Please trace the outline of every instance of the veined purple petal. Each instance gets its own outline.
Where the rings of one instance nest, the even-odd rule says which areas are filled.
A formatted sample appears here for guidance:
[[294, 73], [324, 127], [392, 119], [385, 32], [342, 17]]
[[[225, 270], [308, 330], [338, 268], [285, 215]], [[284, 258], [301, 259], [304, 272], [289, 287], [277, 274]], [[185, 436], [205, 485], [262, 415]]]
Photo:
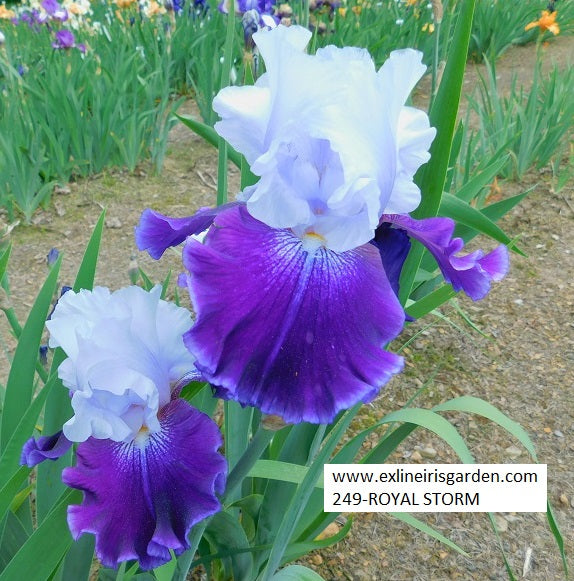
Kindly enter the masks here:
[[237, 201], [215, 208], [205, 207], [196, 212], [193, 216], [181, 218], [172, 218], [147, 208], [142, 214], [138, 225], [135, 229], [135, 238], [138, 249], [142, 251], [147, 250], [150, 256], [155, 259], [159, 259], [168, 247], [176, 246], [183, 242], [189, 235], [198, 234], [207, 229], [212, 223], [216, 216], [227, 208], [237, 205]]
[[62, 430], [50, 436], [42, 436], [36, 439], [32, 437], [24, 444], [21, 455], [20, 463], [31, 468], [47, 459], [54, 460], [58, 459], [68, 451], [73, 443], [65, 437]]
[[404, 324], [404, 313], [387, 279], [377, 249], [369, 244], [341, 254], [321, 247], [312, 254], [303, 249], [301, 241], [289, 230], [273, 229], [251, 217], [243, 206], [226, 211], [218, 216], [202, 244], [190, 238], [184, 249], [184, 264], [189, 271], [188, 285], [197, 315], [196, 325], [183, 337], [186, 345], [197, 359], [196, 365], [220, 396], [260, 408], [263, 412], [280, 416], [287, 422], [328, 423], [341, 410], [372, 399], [391, 376], [402, 369], [402, 358], [383, 349], [384, 345], [398, 335]]
[[452, 285], [455, 291], [463, 290], [468, 296], [474, 300], [482, 299], [490, 291], [491, 281], [500, 281], [507, 273], [509, 266], [508, 249], [502, 245], [486, 255], [481, 249], [462, 256], [457, 255], [465, 245], [461, 238], [452, 238], [455, 225], [451, 219], [439, 217], [416, 220], [407, 215], [386, 214], [381, 217], [381, 222], [388, 222], [406, 231], [409, 236], [417, 240], [427, 247], [436, 260], [446, 281]]
[[220, 503], [215, 494], [222, 494], [225, 485], [226, 461], [217, 451], [222, 442], [218, 428], [212, 420], [182, 400], [174, 400], [161, 410], [159, 416], [162, 431], [150, 435], [141, 433], [131, 444], [91, 438], [77, 447], [77, 466], [63, 470], [63, 479], [66, 484], [84, 492], [83, 504], [68, 507], [68, 522], [72, 535], [76, 539], [86, 532], [96, 535], [96, 553], [104, 565], [114, 567], [127, 559], [138, 559], [143, 569], [154, 568], [170, 560], [170, 548], [178, 555], [189, 547], [187, 535], [194, 524], [220, 510]]

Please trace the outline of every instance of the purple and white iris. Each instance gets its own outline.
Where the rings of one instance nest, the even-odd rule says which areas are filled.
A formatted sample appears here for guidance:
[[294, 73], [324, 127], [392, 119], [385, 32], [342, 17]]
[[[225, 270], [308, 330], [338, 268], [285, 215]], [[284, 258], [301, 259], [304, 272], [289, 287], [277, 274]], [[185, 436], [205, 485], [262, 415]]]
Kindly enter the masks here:
[[96, 553], [104, 565], [114, 567], [124, 560], [137, 559], [143, 569], [153, 568], [171, 560], [170, 549], [179, 554], [190, 547], [186, 536], [194, 524], [221, 509], [217, 494], [223, 494], [227, 461], [217, 452], [222, 443], [218, 428], [212, 420], [179, 398], [179, 380], [194, 370], [194, 359], [183, 344], [182, 335], [192, 323], [188, 311], [160, 299], [161, 287], [156, 287], [149, 293], [138, 287], [128, 287], [115, 292], [99, 287], [92, 291], [68, 292], [60, 300], [47, 326], [50, 332], [50, 347], [63, 347], [68, 357], [59, 367], [58, 375], [70, 392], [74, 415], [57, 435], [29, 440], [22, 451], [22, 463], [32, 466], [48, 458], [55, 459], [67, 451], [72, 442], [77, 442], [76, 465], [65, 469], [62, 476], [66, 485], [84, 491], [83, 503], [68, 507], [68, 524], [75, 540], [85, 532], [96, 535]]
[[[253, 35], [268, 70], [253, 86], [224, 88], [215, 98], [214, 108], [222, 118], [215, 130], [245, 156], [259, 181], [239, 194], [239, 202], [213, 210], [203, 209], [190, 218], [172, 219], [146, 209], [136, 230], [136, 244], [158, 259], [167, 247], [186, 241], [183, 254], [187, 285], [198, 318], [184, 338], [199, 371], [213, 385], [217, 395], [282, 417], [288, 422], [330, 423], [339, 411], [372, 399], [389, 379], [403, 368], [403, 358], [383, 348], [402, 331], [406, 315], [397, 297], [400, 274], [412, 237], [429, 248], [448, 282], [477, 301], [489, 291], [491, 281], [501, 280], [508, 268], [507, 249], [502, 246], [485, 256], [481, 251], [459, 257], [464, 242], [452, 238], [454, 223], [449, 218], [412, 219], [408, 214], [420, 204], [420, 192], [412, 178], [419, 167], [429, 159], [428, 150], [435, 134], [425, 113], [404, 104], [425, 70], [420, 53], [409, 49], [394, 52], [378, 72], [366, 50], [330, 46], [311, 56], [303, 52], [312, 34], [304, 28], [280, 26], [274, 30]], [[205, 230], [207, 222], [212, 222], [201, 243], [193, 235]]]

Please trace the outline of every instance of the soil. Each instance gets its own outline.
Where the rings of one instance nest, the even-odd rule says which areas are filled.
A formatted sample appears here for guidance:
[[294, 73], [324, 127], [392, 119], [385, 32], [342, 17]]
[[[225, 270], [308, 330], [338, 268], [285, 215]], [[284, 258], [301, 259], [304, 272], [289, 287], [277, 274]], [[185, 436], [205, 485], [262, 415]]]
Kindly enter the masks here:
[[[410, 326], [393, 347], [398, 348], [411, 337], [417, 336], [404, 351], [407, 371], [392, 381], [376, 401], [366, 408], [362, 418], [378, 418], [406, 403], [431, 376], [435, 376], [414, 403], [423, 409], [463, 394], [484, 398], [523, 426], [534, 442], [540, 461], [548, 464], [548, 493], [570, 555], [574, 549], [574, 282], [574, 188], [571, 182], [558, 192], [549, 170], [528, 174], [521, 182], [498, 182], [502, 196], [509, 196], [535, 186], [531, 194], [500, 224], [511, 237], [518, 236], [527, 257], [512, 255], [510, 274], [481, 303], [458, 297], [458, 304], [482, 331], [485, 337], [467, 327], [453, 306], [446, 306], [442, 311], [458, 328], [443, 319], [429, 317]], [[130, 283], [128, 272], [134, 258], [153, 280], [162, 280], [170, 266], [176, 275], [181, 269], [177, 251], [159, 263], [136, 251], [132, 232], [145, 206], [176, 216], [190, 215], [197, 207], [215, 204], [216, 152], [180, 125], [173, 130], [162, 176], [151, 175], [144, 164], [133, 175], [114, 170], [71, 185], [54, 194], [50, 207], [35, 214], [31, 225], [19, 225], [10, 233], [14, 246], [9, 272], [15, 310], [23, 322], [47, 273], [46, 255], [53, 246], [64, 253], [60, 284], [71, 284], [92, 229], [105, 206], [106, 224], [96, 282], [115, 289]], [[332, 548], [310, 555], [305, 562], [328, 580], [386, 580], [507, 579], [496, 535], [485, 514], [418, 514], [417, 516], [460, 545], [469, 555], [468, 559], [386, 514], [357, 514], [349, 536]], [[497, 514], [500, 540], [516, 576], [532, 580], [564, 579], [560, 555], [543, 513]], [[510, 435], [483, 419], [463, 415], [449, 415], [480, 463], [529, 463], [531, 458]], [[455, 455], [428, 432], [416, 431], [390, 460], [394, 462], [457, 462]], [[510, 49], [496, 65], [501, 86], [506, 88], [513, 73], [527, 86], [535, 60], [535, 46]], [[558, 37], [543, 52], [544, 61], [567, 66], [574, 51], [574, 37]], [[4, 382], [14, 345], [3, 316], [0, 320], [0, 347], [6, 352], [0, 371], [0, 380]], [[470, 95], [481, 67], [469, 66], [464, 91]], [[230, 165], [230, 192], [238, 190], [238, 172]], [[436, 454], [428, 459], [431, 447]]]

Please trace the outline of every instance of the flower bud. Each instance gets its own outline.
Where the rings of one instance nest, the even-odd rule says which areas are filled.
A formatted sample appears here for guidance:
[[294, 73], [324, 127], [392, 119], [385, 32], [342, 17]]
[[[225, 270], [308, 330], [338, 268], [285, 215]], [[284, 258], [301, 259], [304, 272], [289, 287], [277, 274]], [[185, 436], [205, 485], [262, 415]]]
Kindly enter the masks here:
[[441, 1], [442, 0], [431, 0], [433, 13], [433, 17], [436, 23], [440, 23], [442, 22], [443, 14], [443, 5]]

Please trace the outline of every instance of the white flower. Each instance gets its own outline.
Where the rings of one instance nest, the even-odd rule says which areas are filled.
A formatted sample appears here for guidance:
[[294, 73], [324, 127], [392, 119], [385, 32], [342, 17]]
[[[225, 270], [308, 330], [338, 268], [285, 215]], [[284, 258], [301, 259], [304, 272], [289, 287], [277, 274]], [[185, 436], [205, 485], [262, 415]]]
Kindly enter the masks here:
[[258, 32], [253, 37], [265, 62], [267, 72], [253, 86], [224, 88], [214, 99], [214, 109], [223, 119], [216, 124], [216, 130], [245, 156], [255, 174], [262, 177], [258, 183], [242, 192], [241, 197], [254, 217], [274, 228], [291, 228], [310, 250], [321, 245], [341, 252], [361, 245], [372, 239], [382, 213], [406, 213], [415, 209], [420, 201], [420, 191], [413, 181], [415, 170], [429, 159], [428, 149], [435, 134], [424, 112], [403, 105], [425, 70], [421, 53], [410, 49], [395, 51], [378, 72], [366, 50], [351, 47], [339, 48], [328, 46], [312, 57], [303, 52], [312, 34], [304, 28], [279, 26], [275, 30]]
[[64, 384], [71, 392], [74, 415], [64, 426], [64, 433], [69, 440], [81, 442], [90, 437], [119, 441], [132, 441], [141, 430], [152, 432], [159, 430], [158, 410], [170, 401], [172, 385], [185, 374], [194, 368], [194, 360], [183, 344], [182, 335], [191, 327], [192, 319], [188, 311], [160, 299], [161, 287], [157, 286], [148, 293], [139, 287], [133, 286], [111, 293], [107, 288], [97, 287], [92, 291], [82, 290], [78, 293], [69, 290], [60, 300], [47, 326], [50, 332], [50, 347], [63, 347], [68, 357], [59, 367], [58, 373]]

